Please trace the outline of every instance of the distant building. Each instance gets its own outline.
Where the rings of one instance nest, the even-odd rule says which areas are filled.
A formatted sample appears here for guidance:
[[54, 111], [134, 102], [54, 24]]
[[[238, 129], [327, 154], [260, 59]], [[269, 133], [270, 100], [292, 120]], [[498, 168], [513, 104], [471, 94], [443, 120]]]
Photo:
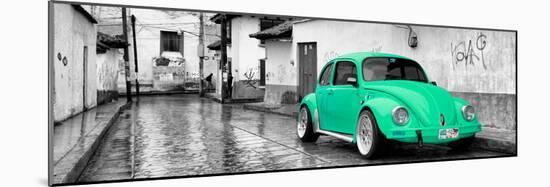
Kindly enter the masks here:
[[55, 3], [53, 8], [55, 13], [53, 20], [54, 33], [53, 48], [54, 61], [52, 62], [53, 70], [53, 86], [53, 93], [52, 97], [53, 105], [53, 116], [55, 122], [61, 121], [81, 112], [97, 105], [96, 62], [96, 44], [97, 34], [96, 25], [97, 21], [85, 10], [81, 6], [77, 5]]
[[122, 48], [123, 48], [128, 44], [120, 37], [112, 36], [99, 32], [97, 34], [97, 40], [96, 51], [97, 55], [96, 60], [97, 72], [97, 105], [113, 101], [118, 99], [118, 79], [119, 73], [122, 69], [119, 69], [119, 64], [123, 63], [122, 60], [123, 52]]
[[[224, 18], [227, 24], [227, 28], [219, 28], [226, 29], [227, 36], [227, 55], [228, 67], [231, 66], [231, 80], [228, 79], [229, 70], [222, 73], [222, 68], [217, 76], [223, 76], [224, 81], [229, 81], [230, 89], [228, 94], [230, 99], [235, 100], [263, 100], [265, 92], [265, 60], [266, 54], [264, 42], [251, 37], [250, 39], [249, 35], [282, 23], [290, 18], [278, 17], [274, 17], [227, 14], [217, 14], [210, 19], [219, 25]], [[220, 42], [216, 41], [209, 45], [209, 49], [219, 49]], [[218, 81], [221, 86], [221, 79]]]
[[297, 72], [296, 64], [291, 60], [292, 32], [292, 28], [294, 21], [286, 21], [286, 22], [258, 32], [250, 34], [249, 36], [263, 41], [266, 50], [265, 67], [265, 88], [264, 103], [273, 106], [284, 104], [293, 104], [297, 103], [297, 99], [296, 70]]
[[[127, 8], [128, 26], [128, 39], [130, 43], [129, 54], [129, 58], [131, 73], [132, 92], [134, 91], [135, 83], [133, 40], [130, 15], [136, 16], [136, 36], [138, 63], [138, 78], [141, 92], [155, 92], [184, 90], [193, 89], [198, 89], [199, 77], [199, 58], [197, 53], [198, 45], [199, 22], [198, 13], [194, 12], [178, 11], [172, 11], [153, 9], [143, 9]], [[98, 30], [107, 34], [114, 35], [122, 35], [121, 8], [116, 7], [94, 6], [89, 6], [90, 10], [99, 21]], [[120, 68], [118, 85], [119, 87], [119, 92], [125, 93], [125, 81], [123, 68]], [[207, 17], [212, 14], [206, 14]], [[119, 66], [123, 67], [123, 63]]]

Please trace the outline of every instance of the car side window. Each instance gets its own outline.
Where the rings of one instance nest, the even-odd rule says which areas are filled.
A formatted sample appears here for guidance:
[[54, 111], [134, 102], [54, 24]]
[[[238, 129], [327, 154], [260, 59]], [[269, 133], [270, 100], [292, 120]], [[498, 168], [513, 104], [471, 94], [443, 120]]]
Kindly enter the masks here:
[[322, 86], [329, 85], [330, 83], [330, 79], [332, 72], [332, 65], [334, 64], [329, 64], [323, 71], [322, 76], [321, 76], [319, 84]]
[[351, 77], [357, 78], [357, 72], [355, 64], [351, 62], [347, 61], [341, 61], [336, 64], [336, 68], [333, 83], [333, 85], [345, 85], [349, 84], [347, 81], [348, 78]]

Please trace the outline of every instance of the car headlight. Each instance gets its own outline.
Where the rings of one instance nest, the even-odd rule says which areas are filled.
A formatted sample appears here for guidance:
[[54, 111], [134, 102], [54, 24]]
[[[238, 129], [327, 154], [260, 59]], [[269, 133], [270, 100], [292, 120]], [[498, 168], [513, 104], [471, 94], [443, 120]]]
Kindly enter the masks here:
[[470, 105], [466, 105], [462, 107], [462, 112], [464, 119], [468, 121], [472, 121], [475, 117], [475, 111], [473, 106]]
[[394, 123], [398, 124], [399, 125], [403, 125], [407, 123], [409, 119], [409, 115], [407, 110], [404, 107], [400, 106], [396, 106], [392, 111], [392, 116]]

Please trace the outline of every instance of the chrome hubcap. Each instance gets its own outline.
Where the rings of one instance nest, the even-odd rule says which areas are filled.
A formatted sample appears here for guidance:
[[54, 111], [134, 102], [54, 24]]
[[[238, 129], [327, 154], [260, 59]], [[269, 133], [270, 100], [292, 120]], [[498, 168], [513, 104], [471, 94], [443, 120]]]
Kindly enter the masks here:
[[356, 133], [357, 142], [359, 150], [363, 155], [368, 154], [372, 146], [373, 138], [373, 129], [372, 124], [368, 116], [364, 115], [363, 114], [360, 118], [358, 126], [357, 135]]
[[299, 137], [302, 138], [304, 135], [306, 130], [306, 126], [308, 121], [308, 117], [307, 112], [305, 108], [302, 108], [300, 112], [300, 119], [297, 125], [297, 132]]

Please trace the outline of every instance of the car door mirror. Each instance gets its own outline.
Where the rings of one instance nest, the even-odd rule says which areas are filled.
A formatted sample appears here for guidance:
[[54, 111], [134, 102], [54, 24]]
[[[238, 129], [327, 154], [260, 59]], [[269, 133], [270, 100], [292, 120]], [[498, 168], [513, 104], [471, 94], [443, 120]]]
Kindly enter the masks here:
[[437, 86], [437, 83], [434, 81], [433, 81], [430, 83], [434, 85]]
[[355, 86], [357, 85], [357, 78], [353, 77], [348, 77], [346, 80], [347, 83]]

